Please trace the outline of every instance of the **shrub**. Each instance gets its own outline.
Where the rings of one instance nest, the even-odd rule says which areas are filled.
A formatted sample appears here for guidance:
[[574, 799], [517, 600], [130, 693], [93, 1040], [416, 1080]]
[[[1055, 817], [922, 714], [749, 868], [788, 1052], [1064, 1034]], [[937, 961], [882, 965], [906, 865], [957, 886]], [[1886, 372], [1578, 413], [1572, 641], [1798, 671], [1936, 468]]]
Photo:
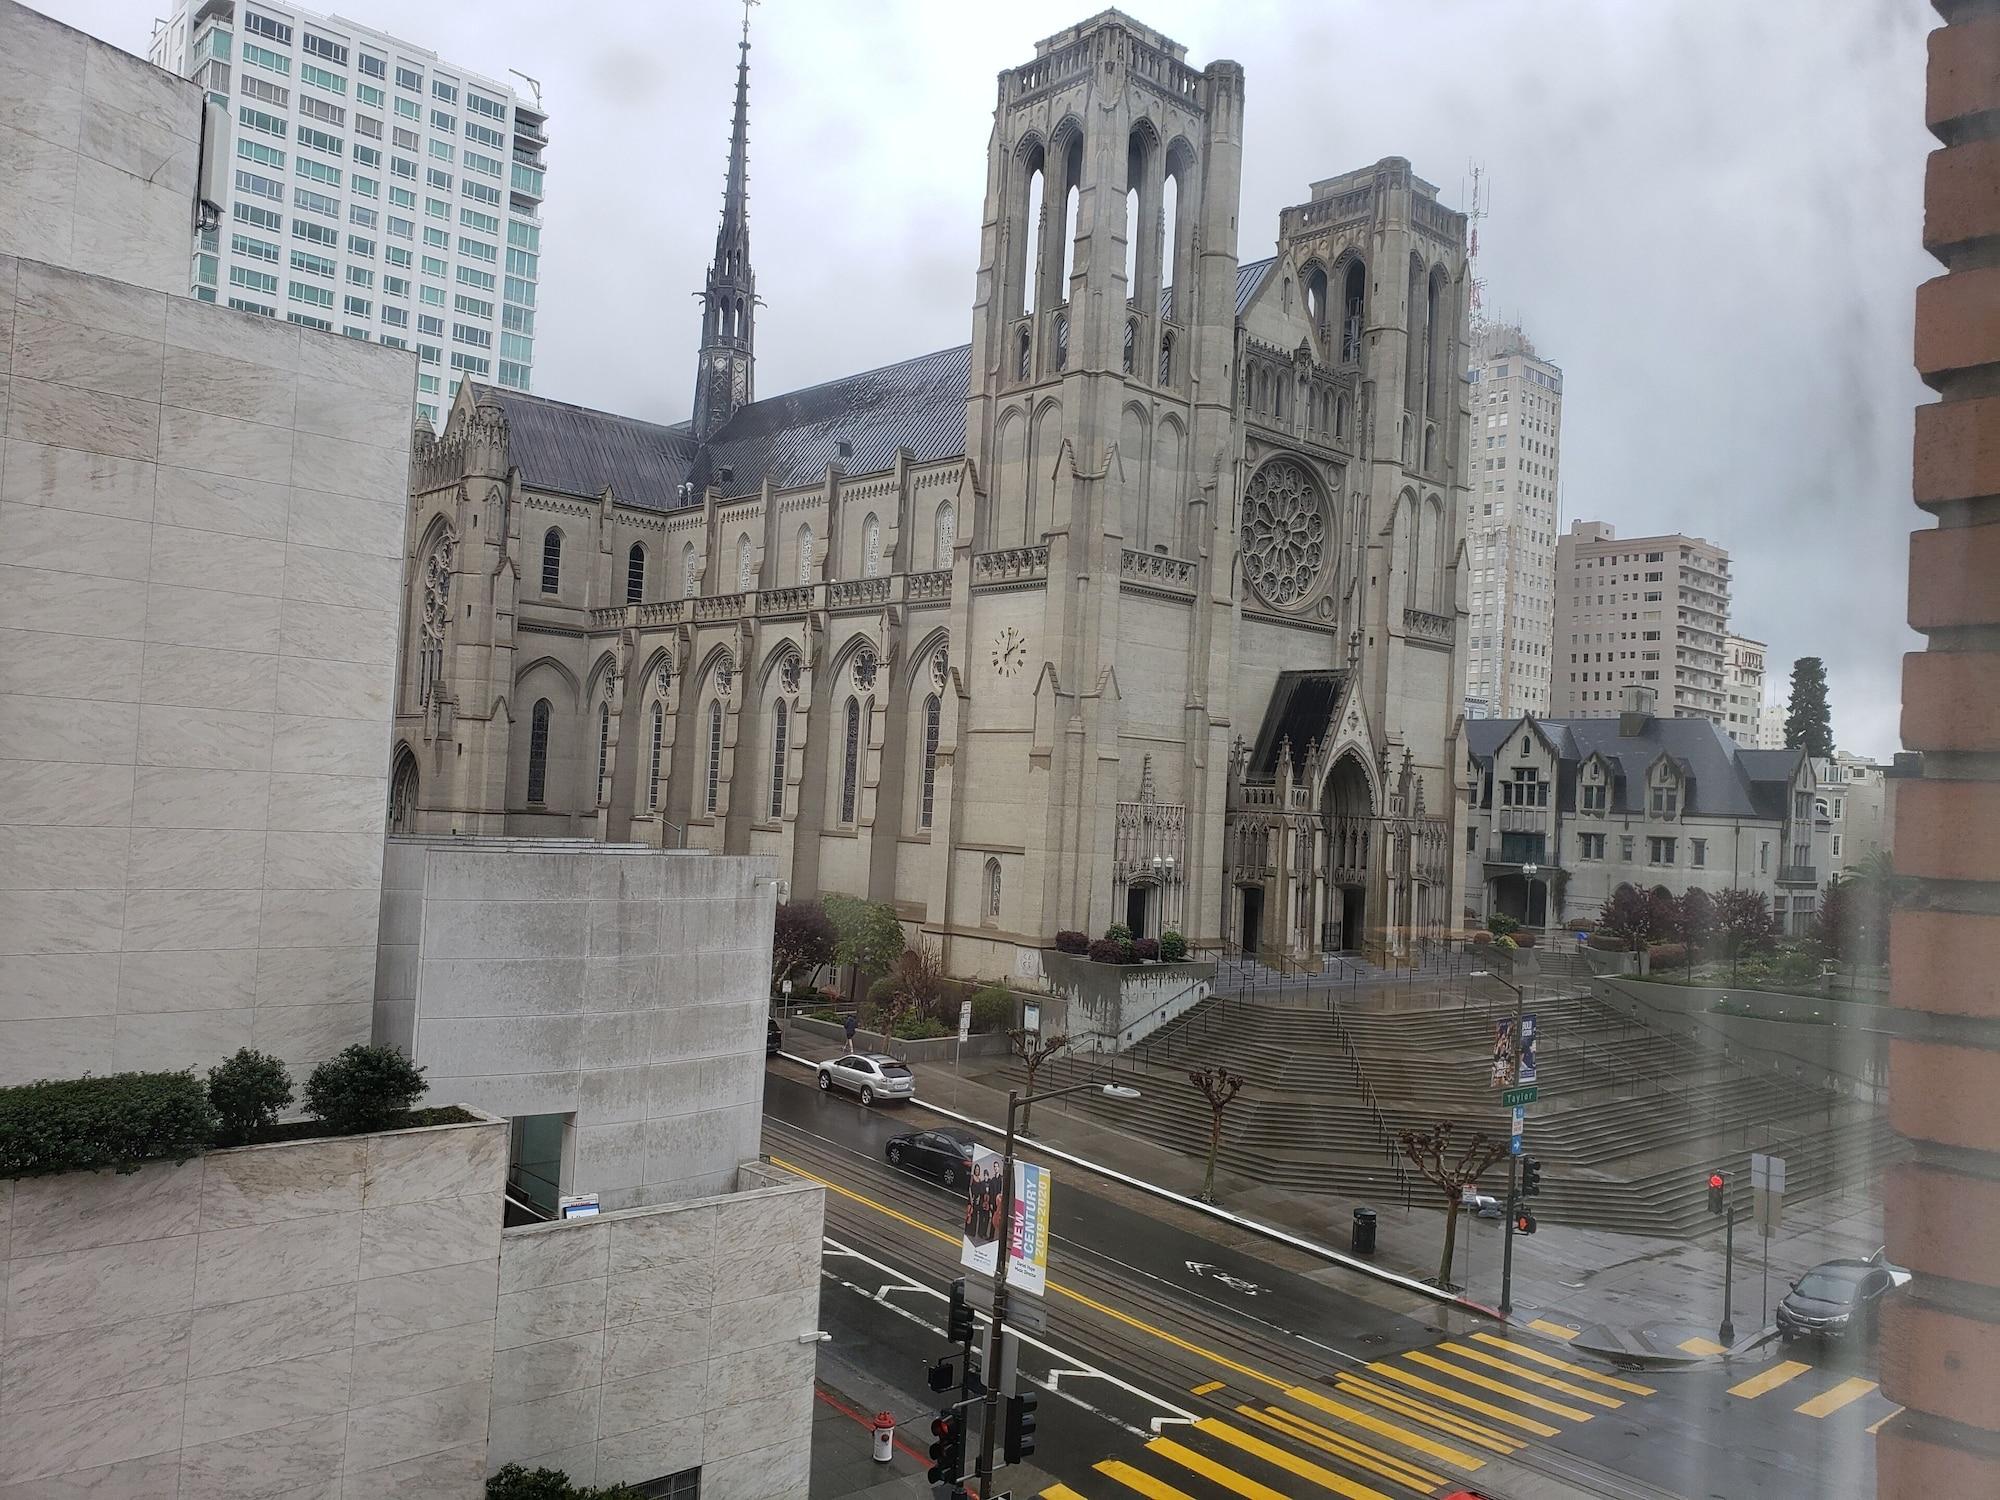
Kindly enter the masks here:
[[839, 1022], [841, 1018], [840, 1012], [831, 1005], [820, 1005], [803, 1012], [806, 1018], [827, 1022]]
[[1127, 924], [1115, 923], [1107, 927], [1103, 935], [1105, 939], [1116, 942], [1129, 943], [1133, 940], [1133, 935]]
[[1649, 948], [1648, 953], [1650, 964], [1653, 968], [1681, 966], [1687, 962], [1687, 950], [1685, 944], [1658, 944]]
[[224, 1145], [244, 1145], [276, 1122], [279, 1113], [295, 1099], [290, 1075], [279, 1059], [245, 1047], [208, 1072], [207, 1097], [219, 1120], [218, 1141]]
[[1126, 944], [1109, 938], [1103, 938], [1090, 942], [1087, 955], [1092, 961], [1109, 964], [1122, 964], [1126, 962]]
[[1535, 946], [1538, 939], [1537, 933], [1533, 929], [1519, 928], [1507, 935], [1512, 937], [1517, 946], [1521, 948], [1531, 948]]
[[1470, 940], [1475, 945], [1491, 944], [1493, 940], [1493, 934], [1486, 930], [1478, 930], [1471, 933]]
[[485, 1493], [486, 1500], [638, 1500], [637, 1492], [622, 1484], [606, 1487], [576, 1485], [564, 1471], [544, 1467], [530, 1471], [517, 1464], [509, 1463], [487, 1479]]
[[393, 1048], [356, 1044], [317, 1067], [307, 1081], [304, 1098], [307, 1110], [336, 1133], [351, 1134], [388, 1128], [411, 1110], [426, 1090], [422, 1069]]
[[217, 1121], [206, 1092], [192, 1072], [129, 1073], [42, 1082], [0, 1089], [0, 1179], [108, 1169], [129, 1174], [151, 1160], [185, 1161], [201, 1153], [213, 1140]]
[[1011, 993], [1002, 986], [989, 986], [979, 990], [973, 997], [972, 1025], [974, 1031], [981, 1033], [1002, 1032], [1011, 1028], [1015, 1012], [1014, 1002]]
[[869, 1007], [879, 1011], [891, 1005], [901, 992], [895, 978], [891, 976], [883, 976], [869, 985], [866, 996], [866, 1002]]
[[1487, 917], [1486, 924], [1488, 931], [1495, 936], [1512, 935], [1518, 931], [1521, 924], [1509, 915], [1495, 912]]
[[1187, 960], [1188, 946], [1185, 937], [1179, 932], [1170, 929], [1162, 933], [1159, 943], [1159, 956], [1163, 962], [1181, 962]]
[[1138, 939], [1132, 946], [1135, 958], [1140, 961], [1155, 961], [1159, 959], [1161, 950], [1161, 942], [1152, 938]]
[[1498, 949], [1509, 951], [1514, 951], [1518, 946], [1515, 938], [1509, 935], [1501, 934], [1493, 938], [1493, 945]]
[[1060, 930], [1055, 935], [1055, 947], [1057, 951], [1069, 954], [1082, 955], [1087, 953], [1091, 942], [1086, 933], [1074, 930]]
[[955, 1027], [947, 1027], [928, 1015], [916, 1014], [906, 1016], [896, 1022], [888, 1034], [900, 1040], [926, 1040], [954, 1036], [956, 1032]]

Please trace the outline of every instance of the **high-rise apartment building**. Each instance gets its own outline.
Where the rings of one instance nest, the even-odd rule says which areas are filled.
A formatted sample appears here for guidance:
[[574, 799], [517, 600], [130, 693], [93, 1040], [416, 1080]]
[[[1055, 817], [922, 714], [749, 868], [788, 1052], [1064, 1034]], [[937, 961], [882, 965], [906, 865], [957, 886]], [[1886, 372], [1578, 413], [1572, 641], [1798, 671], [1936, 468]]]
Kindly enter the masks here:
[[1732, 634], [1725, 637], [1723, 658], [1724, 730], [1733, 742], [1747, 748], [1758, 748], [1762, 714], [1764, 706], [1765, 643]]
[[463, 377], [528, 391], [531, 381], [547, 114], [505, 85], [442, 61], [435, 53], [370, 28], [284, 5], [220, 0], [179, 0], [171, 16], [157, 22], [149, 53], [156, 66], [195, 80], [228, 115], [231, 127], [229, 186], [220, 222], [195, 236], [191, 283], [196, 298], [419, 353], [418, 413], [435, 425]]
[[1702, 539], [1678, 534], [1620, 540], [1609, 523], [1577, 520], [1557, 543], [1554, 624], [1556, 663], [1550, 717], [1588, 717], [1613, 712], [1633, 683], [1654, 690], [1661, 710], [1673, 717], [1705, 717], [1727, 728], [1725, 665], [1729, 607], [1728, 552]]
[[1766, 702], [1760, 710], [1756, 740], [1756, 749], [1780, 749], [1785, 747], [1788, 706], [1782, 702]]
[[1549, 712], [1554, 661], [1552, 639], [1562, 385], [1561, 368], [1541, 358], [1519, 326], [1486, 327], [1474, 346], [1470, 368], [1472, 424], [1467, 438], [1470, 481], [1464, 528], [1470, 567], [1466, 694], [1482, 701], [1493, 718]]

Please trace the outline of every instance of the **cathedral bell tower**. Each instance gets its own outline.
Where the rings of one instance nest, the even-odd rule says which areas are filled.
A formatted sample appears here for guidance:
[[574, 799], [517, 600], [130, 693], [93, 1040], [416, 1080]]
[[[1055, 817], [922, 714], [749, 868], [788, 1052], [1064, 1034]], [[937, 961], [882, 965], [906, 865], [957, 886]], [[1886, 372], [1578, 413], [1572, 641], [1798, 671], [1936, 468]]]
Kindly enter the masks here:
[[722, 212], [715, 253], [702, 294], [703, 320], [692, 420], [696, 440], [710, 439], [740, 407], [754, 400], [754, 323], [756, 299], [750, 258], [747, 213], [747, 104], [749, 5], [755, 0], [746, 0]]

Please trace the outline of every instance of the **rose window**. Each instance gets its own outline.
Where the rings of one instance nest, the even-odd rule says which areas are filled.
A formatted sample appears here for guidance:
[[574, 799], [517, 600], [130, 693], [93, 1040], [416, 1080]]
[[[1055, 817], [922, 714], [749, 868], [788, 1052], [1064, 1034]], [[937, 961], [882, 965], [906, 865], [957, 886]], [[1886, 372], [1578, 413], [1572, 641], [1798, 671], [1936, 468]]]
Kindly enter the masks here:
[[1262, 466], [1252, 478], [1246, 498], [1241, 541], [1244, 577], [1267, 604], [1284, 608], [1301, 604], [1315, 591], [1323, 575], [1328, 547], [1329, 522], [1325, 500], [1318, 483], [1302, 465], [1282, 458]]

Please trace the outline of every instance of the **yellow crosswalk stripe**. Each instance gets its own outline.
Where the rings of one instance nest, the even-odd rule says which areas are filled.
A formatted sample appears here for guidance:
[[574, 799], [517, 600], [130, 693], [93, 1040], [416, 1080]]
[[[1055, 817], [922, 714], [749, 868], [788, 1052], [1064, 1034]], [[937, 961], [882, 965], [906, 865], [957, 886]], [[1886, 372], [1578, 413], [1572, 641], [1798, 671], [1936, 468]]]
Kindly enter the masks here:
[[1363, 1398], [1442, 1431], [1504, 1455], [1509, 1455], [1526, 1445], [1524, 1441], [1431, 1404], [1405, 1392], [1357, 1377], [1343, 1374], [1337, 1377], [1337, 1388], [1344, 1394]]
[[1083, 1496], [1078, 1492], [1059, 1482], [1054, 1482], [1039, 1492], [1038, 1500], [1086, 1500]]
[[1865, 1429], [1866, 1433], [1872, 1435], [1878, 1432], [1881, 1427], [1905, 1410], [1903, 1406], [1899, 1405]]
[[1542, 1319], [1533, 1319], [1526, 1326], [1545, 1335], [1568, 1341], [1577, 1337], [1580, 1331]]
[[1470, 1472], [1484, 1465], [1484, 1460], [1418, 1433], [1410, 1431], [1360, 1409], [1332, 1400], [1304, 1387], [1296, 1387], [1287, 1393], [1288, 1397], [1439, 1460], [1456, 1465]]
[[1151, 1500], [1194, 1500], [1187, 1493], [1153, 1477], [1145, 1472], [1119, 1460], [1106, 1460], [1094, 1465], [1096, 1471]]
[[1590, 1420], [1592, 1413], [1529, 1393], [1440, 1359], [1421, 1350], [1406, 1351], [1406, 1358], [1460, 1380], [1494, 1392], [1537, 1409], [1578, 1422]]
[[1821, 1420], [1877, 1389], [1877, 1382], [1853, 1376], [1845, 1380], [1820, 1395], [1809, 1400], [1794, 1408], [1797, 1413]]
[[1727, 1352], [1725, 1346], [1704, 1337], [1696, 1336], [1681, 1341], [1676, 1347], [1682, 1351], [1697, 1356], [1715, 1356]]
[[1424, 1392], [1541, 1437], [1555, 1437], [1561, 1430], [1531, 1418], [1523, 1417], [1396, 1367], [1377, 1362], [1370, 1365], [1370, 1369], [1396, 1382]]
[[1425, 1495], [1444, 1484], [1444, 1476], [1432, 1473], [1365, 1444], [1275, 1407], [1268, 1407], [1262, 1412], [1246, 1405], [1236, 1407], [1238, 1414], [1297, 1442], [1301, 1442]]
[[1510, 1373], [1517, 1378], [1611, 1409], [1619, 1409], [1624, 1403], [1622, 1399], [1589, 1390], [1556, 1377], [1542, 1374], [1488, 1353], [1459, 1344], [1447, 1342], [1438, 1347], [1462, 1358]]
[[1211, 1380], [1192, 1388], [1190, 1393], [1195, 1396], [1205, 1396], [1223, 1388], [1224, 1382], [1217, 1380]]
[[1655, 1388], [1601, 1373], [1575, 1363], [1557, 1358], [1527, 1345], [1505, 1339], [1483, 1331], [1472, 1334], [1473, 1340], [1503, 1349], [1549, 1368], [1557, 1369], [1611, 1388], [1642, 1396], [1656, 1394]]
[[1238, 1473], [1196, 1451], [1163, 1436], [1148, 1443], [1148, 1449], [1246, 1500], [1292, 1500], [1281, 1492]]
[[1809, 1371], [1810, 1365], [1787, 1359], [1729, 1388], [1729, 1394], [1748, 1399], [1759, 1397]]
[[1350, 1500], [1391, 1500], [1383, 1492], [1291, 1453], [1227, 1423], [1212, 1418], [1196, 1423], [1196, 1430], [1237, 1448], [1242, 1451]]

